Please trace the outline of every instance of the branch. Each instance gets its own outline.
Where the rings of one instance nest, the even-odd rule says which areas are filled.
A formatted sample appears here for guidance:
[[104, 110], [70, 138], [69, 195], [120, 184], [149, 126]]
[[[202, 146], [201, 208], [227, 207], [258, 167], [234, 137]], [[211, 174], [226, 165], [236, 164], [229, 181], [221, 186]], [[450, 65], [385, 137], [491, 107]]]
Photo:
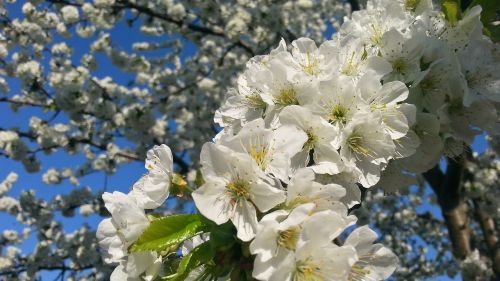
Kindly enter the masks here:
[[7, 103], [15, 104], [18, 105], [23, 106], [42, 107], [42, 108], [48, 106], [48, 104], [41, 104], [27, 101], [23, 101], [10, 99], [6, 97], [1, 97], [0, 100], [0, 102]]
[[[107, 151], [107, 145], [105, 144], [98, 143], [90, 139], [76, 137], [72, 137], [68, 136], [69, 143], [86, 144], [103, 151]], [[179, 166], [181, 174], [186, 174], [189, 170], [189, 164], [185, 162], [182, 158], [173, 153], [173, 159], [175, 164]], [[145, 159], [133, 153], [121, 151], [115, 154], [118, 156], [126, 158], [130, 160], [135, 161], [143, 162]], [[37, 137], [33, 132], [29, 132], [15, 131], [20, 136], [28, 139], [31, 141], [36, 142]], [[50, 147], [46, 148], [42, 148], [33, 152], [53, 149], [57, 149], [59, 147]], [[7, 131], [7, 129], [0, 127], [0, 131]], [[155, 144], [162, 144], [155, 139]], [[0, 152], [0, 156], [3, 156], [5, 154]]]
[[[120, 8], [131, 8], [136, 10], [140, 13], [142, 13], [152, 17], [153, 18], [160, 19], [167, 22], [175, 25], [180, 28], [185, 27], [192, 31], [206, 35], [210, 35], [218, 37], [227, 38], [223, 32], [219, 32], [209, 28], [191, 23], [188, 24], [180, 20], [174, 19], [165, 14], [156, 12], [156, 11], [147, 7], [143, 6], [124, 0], [118, 2], [123, 5], [114, 6]], [[237, 46], [242, 48], [246, 51], [253, 56], [256, 55], [254, 51], [240, 40], [235, 42]]]
[[[94, 268], [94, 266], [93, 265], [89, 265], [82, 267], [74, 267], [76, 268], [69, 267], [65, 265], [59, 265], [55, 266], [42, 266], [38, 267], [38, 271], [40, 270], [57, 271], [55, 270], [68, 271], [80, 271]], [[23, 272], [27, 271], [29, 269], [23, 265], [19, 264], [21, 265], [16, 266], [11, 269], [3, 271], [0, 271], [0, 276], [7, 276], [11, 275], [16, 276]]]
[[[202, 26], [192, 23], [187, 23], [181, 20], [177, 20], [168, 16], [167, 14], [157, 12], [157, 11], [145, 6], [142, 6], [127, 0], [118, 1], [118, 5], [111, 6], [112, 8], [123, 9], [134, 9], [140, 13], [147, 15], [153, 18], [159, 19], [164, 21], [175, 25], [179, 28], [185, 27], [194, 32], [202, 34], [225, 38], [229, 40], [224, 32], [219, 32], [204, 26]], [[75, 6], [79, 7], [83, 4], [64, 0], [46, 0], [47, 2], [55, 4], [61, 4]], [[239, 39], [235, 44], [253, 56], [255, 56], [254, 50]]]
[[445, 221], [453, 248], [453, 254], [461, 260], [471, 253], [470, 234], [470, 230], [468, 226], [467, 207], [461, 195], [460, 189], [463, 171], [465, 156], [452, 159], [448, 159], [448, 164], [446, 174], [443, 174], [438, 165], [422, 174], [435, 193]]
[[436, 194], [438, 193], [444, 180], [444, 175], [440, 168], [438, 164], [431, 169], [426, 172], [422, 173], [425, 179], [429, 184], [433, 190]]
[[475, 215], [480, 225], [489, 253], [491, 259], [493, 263], [493, 269], [497, 277], [500, 277], [500, 247], [499, 238], [496, 229], [495, 223], [492, 217], [482, 208], [481, 203], [479, 199], [474, 199], [473, 203], [475, 211]]

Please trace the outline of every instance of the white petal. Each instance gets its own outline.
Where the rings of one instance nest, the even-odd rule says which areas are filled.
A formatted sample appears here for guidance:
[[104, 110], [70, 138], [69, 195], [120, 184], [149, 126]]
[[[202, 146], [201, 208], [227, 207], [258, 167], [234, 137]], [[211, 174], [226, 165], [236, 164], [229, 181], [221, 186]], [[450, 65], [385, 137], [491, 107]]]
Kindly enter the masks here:
[[377, 234], [366, 225], [355, 229], [348, 237], [345, 241], [343, 245], [350, 245], [354, 247], [359, 251], [371, 247], [373, 242], [377, 239]]
[[263, 183], [256, 183], [251, 186], [252, 201], [257, 207], [261, 212], [266, 212], [277, 205], [285, 201], [286, 197], [285, 192], [282, 190], [272, 187], [267, 184]]
[[243, 241], [249, 241], [253, 239], [255, 235], [257, 228], [257, 219], [255, 207], [254, 208], [253, 204], [245, 200], [241, 200], [236, 203], [233, 216], [231, 219], [237, 230], [237, 237]]
[[104, 261], [107, 263], [115, 263], [121, 261], [127, 254], [127, 250], [123, 242], [118, 235], [116, 227], [113, 223], [111, 218], [106, 218], [99, 223], [96, 234], [100, 248], [104, 250], [102, 253]]
[[219, 225], [227, 222], [232, 214], [233, 210], [230, 199], [225, 195], [226, 189], [226, 183], [223, 181], [217, 178], [208, 177], [203, 185], [192, 193], [192, 195], [195, 205], [202, 215]]

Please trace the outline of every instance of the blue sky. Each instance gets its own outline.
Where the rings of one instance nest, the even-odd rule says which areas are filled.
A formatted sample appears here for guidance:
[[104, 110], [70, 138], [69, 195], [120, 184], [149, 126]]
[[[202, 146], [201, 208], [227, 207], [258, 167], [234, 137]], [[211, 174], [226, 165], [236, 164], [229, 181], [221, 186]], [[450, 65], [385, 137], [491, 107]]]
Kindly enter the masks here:
[[[71, 156], [63, 152], [58, 152], [51, 155], [39, 154], [42, 165], [40, 173], [31, 174], [26, 173], [20, 163], [0, 157], [0, 180], [4, 179], [10, 171], [16, 172], [20, 176], [18, 181], [8, 196], [18, 197], [22, 190], [35, 189], [38, 197], [48, 201], [58, 194], [67, 194], [76, 188], [67, 181], [59, 185], [46, 185], [41, 181], [41, 177], [44, 172], [51, 168], [75, 167], [84, 163], [85, 159], [80, 155]], [[132, 185], [145, 171], [142, 163], [135, 162], [119, 168], [115, 174], [107, 177], [107, 190], [128, 191]], [[22, 109], [13, 114], [6, 103], [0, 103], [0, 127], [5, 128], [17, 127], [26, 129], [31, 116], [48, 116], [48, 114], [40, 110], [29, 108]], [[122, 23], [110, 31], [116, 45], [125, 50], [130, 50], [133, 42], [144, 40], [151, 41], [151, 37], [142, 35], [135, 29], [130, 29]], [[134, 78], [129, 74], [121, 72], [114, 68], [102, 54], [97, 57], [100, 65], [99, 70], [93, 74], [100, 78], [111, 76], [114, 80], [124, 84]], [[78, 228], [85, 222], [95, 229], [101, 218], [97, 216], [84, 217], [78, 216], [74, 218], [65, 218], [58, 214], [56, 219], [63, 223], [66, 231], [70, 232]], [[73, 59], [76, 64], [84, 53], [88, 51], [89, 40], [73, 37], [65, 42], [74, 49]], [[95, 173], [80, 179], [80, 186], [89, 186], [96, 190], [104, 189], [105, 175], [101, 173]], [[0, 214], [1, 225], [0, 230], [11, 229], [21, 230], [22, 228], [12, 217]], [[25, 1], [18, 1], [18, 3], [7, 7], [12, 18], [19, 17], [21, 4]], [[487, 147], [483, 135], [476, 140], [473, 146], [475, 150], [482, 151]], [[20, 86], [19, 81], [9, 80], [11, 88], [10, 96], [18, 94]], [[24, 251], [31, 252], [36, 242], [36, 239], [28, 239], [22, 246]], [[429, 210], [440, 217], [440, 211], [432, 206], [422, 206], [421, 211]], [[195, 47], [187, 44], [183, 58], [187, 57], [195, 51]], [[56, 276], [52, 273], [43, 273], [43, 280], [51, 280]], [[61, 114], [53, 123], [68, 121], [64, 115]], [[461, 280], [459, 279], [450, 279], [445, 276], [428, 280]], [[168, 39], [157, 37], [158, 41]], [[56, 38], [57, 42], [64, 39]], [[327, 33], [331, 33], [332, 29], [329, 29]]]

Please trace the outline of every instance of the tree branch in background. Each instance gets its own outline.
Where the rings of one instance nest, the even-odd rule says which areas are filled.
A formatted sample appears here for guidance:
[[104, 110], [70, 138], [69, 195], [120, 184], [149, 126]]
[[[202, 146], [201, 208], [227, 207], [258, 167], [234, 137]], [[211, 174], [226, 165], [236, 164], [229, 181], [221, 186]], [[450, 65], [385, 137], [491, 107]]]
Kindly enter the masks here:
[[[98, 149], [102, 151], [107, 151], [107, 145], [105, 144], [98, 143], [90, 139], [78, 137], [74, 137], [68, 136], [68, 143], [86, 144]], [[125, 158], [131, 161], [136, 161], [143, 162], [144, 158], [137, 155], [131, 152], [123, 151], [116, 152], [116, 156]], [[189, 165], [180, 157], [174, 154], [173, 155], [174, 163], [180, 168], [179, 173], [183, 174], [187, 173], [189, 169]], [[15, 131], [20, 136], [26, 138], [33, 142], [36, 142], [37, 136], [31, 132], [27, 132]], [[2, 128], [0, 126], [0, 131], [9, 131], [8, 129]], [[41, 149], [34, 152], [42, 151], [45, 149]], [[61, 148], [56, 146], [54, 149]], [[51, 148], [44, 148], [49, 150], [53, 148]], [[1, 155], [0, 156], [3, 156], [3, 152]]]
[[500, 246], [499, 241], [498, 234], [496, 230], [495, 223], [491, 215], [486, 212], [482, 207], [479, 199], [474, 199], [473, 203], [475, 211], [475, 215], [478, 221], [482, 231], [489, 253], [491, 259], [493, 263], [493, 269], [496, 276], [500, 276]]

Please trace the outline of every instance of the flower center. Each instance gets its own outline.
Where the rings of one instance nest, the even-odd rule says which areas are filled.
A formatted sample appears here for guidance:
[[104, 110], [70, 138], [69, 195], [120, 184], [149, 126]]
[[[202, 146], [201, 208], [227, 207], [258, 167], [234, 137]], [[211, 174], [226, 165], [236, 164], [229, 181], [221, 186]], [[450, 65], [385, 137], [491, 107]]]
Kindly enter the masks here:
[[405, 71], [407, 67], [407, 65], [404, 59], [402, 58], [397, 58], [393, 63], [393, 68], [395, 72], [402, 74], [404, 74]]
[[330, 123], [334, 123], [338, 122], [344, 124], [348, 123], [347, 122], [347, 115], [349, 111], [349, 109], [344, 106], [340, 104], [337, 104], [333, 106], [329, 114], [328, 118], [330, 122]]
[[370, 270], [366, 269], [365, 268], [366, 265], [369, 265], [373, 263], [372, 258], [373, 260], [373, 256], [371, 252], [360, 257], [359, 259], [351, 268], [348, 279], [350, 281], [362, 281], [366, 280], [366, 276], [370, 274]]
[[268, 146], [262, 146], [252, 145], [250, 151], [250, 155], [256, 162], [259, 167], [263, 170], [265, 170], [267, 166], [267, 155], [269, 151]]
[[243, 104], [251, 108], [258, 109], [262, 109], [266, 107], [266, 105], [264, 101], [262, 99], [260, 95], [256, 94], [252, 94], [250, 95], [246, 95]]
[[325, 279], [321, 277], [321, 275], [320, 268], [312, 263], [305, 261], [299, 261], [296, 265], [296, 270], [293, 277], [293, 281], [321, 281]]
[[301, 66], [306, 74], [316, 76], [318, 73], [319, 75], [319, 68], [318, 70], [319, 60], [315, 57], [311, 58], [311, 55], [309, 51], [307, 54], [307, 63], [304, 65], [301, 64]]
[[286, 209], [291, 210], [298, 206], [303, 204], [312, 202], [318, 199], [318, 198], [299, 195], [299, 196], [296, 197], [289, 202], [283, 205], [283, 208]]
[[356, 132], [352, 132], [347, 141], [347, 145], [350, 150], [359, 155], [367, 156], [371, 156], [371, 153], [369, 149], [365, 146], [364, 139], [362, 135]]
[[298, 226], [293, 226], [283, 231], [279, 231], [278, 236], [277, 244], [280, 246], [289, 250], [295, 250], [297, 241], [298, 241], [300, 235], [301, 227], [297, 225]]
[[422, 90], [423, 95], [427, 94], [427, 92], [439, 90], [439, 81], [435, 79], [433, 79], [429, 76], [427, 76], [424, 80], [420, 82], [420, 86], [423, 91]]
[[382, 41], [382, 38], [383, 34], [382, 29], [377, 22], [376, 24], [372, 24], [371, 27], [373, 31], [372, 37], [370, 39], [372, 43], [373, 46], [379, 45]]
[[250, 187], [248, 182], [240, 178], [237, 178], [237, 179], [231, 182], [226, 185], [226, 191], [229, 195], [230, 197], [236, 201], [240, 200], [241, 199], [249, 199], [250, 197], [250, 193], [249, 191]]
[[318, 140], [318, 136], [315, 134], [314, 133], [312, 129], [310, 129], [306, 131], [306, 133], [308, 138], [306, 142], [304, 143], [303, 148], [304, 150], [308, 151], [314, 148]]
[[351, 57], [348, 58], [341, 71], [341, 73], [346, 75], [348, 76], [352, 76], [357, 74], [358, 73], [358, 69], [359, 63], [355, 62], [355, 52], [352, 52]]
[[297, 93], [293, 86], [287, 86], [280, 90], [279, 94], [276, 98], [275, 96], [274, 102], [278, 105], [284, 106], [293, 105], [298, 105], [299, 103], [297, 97]]

